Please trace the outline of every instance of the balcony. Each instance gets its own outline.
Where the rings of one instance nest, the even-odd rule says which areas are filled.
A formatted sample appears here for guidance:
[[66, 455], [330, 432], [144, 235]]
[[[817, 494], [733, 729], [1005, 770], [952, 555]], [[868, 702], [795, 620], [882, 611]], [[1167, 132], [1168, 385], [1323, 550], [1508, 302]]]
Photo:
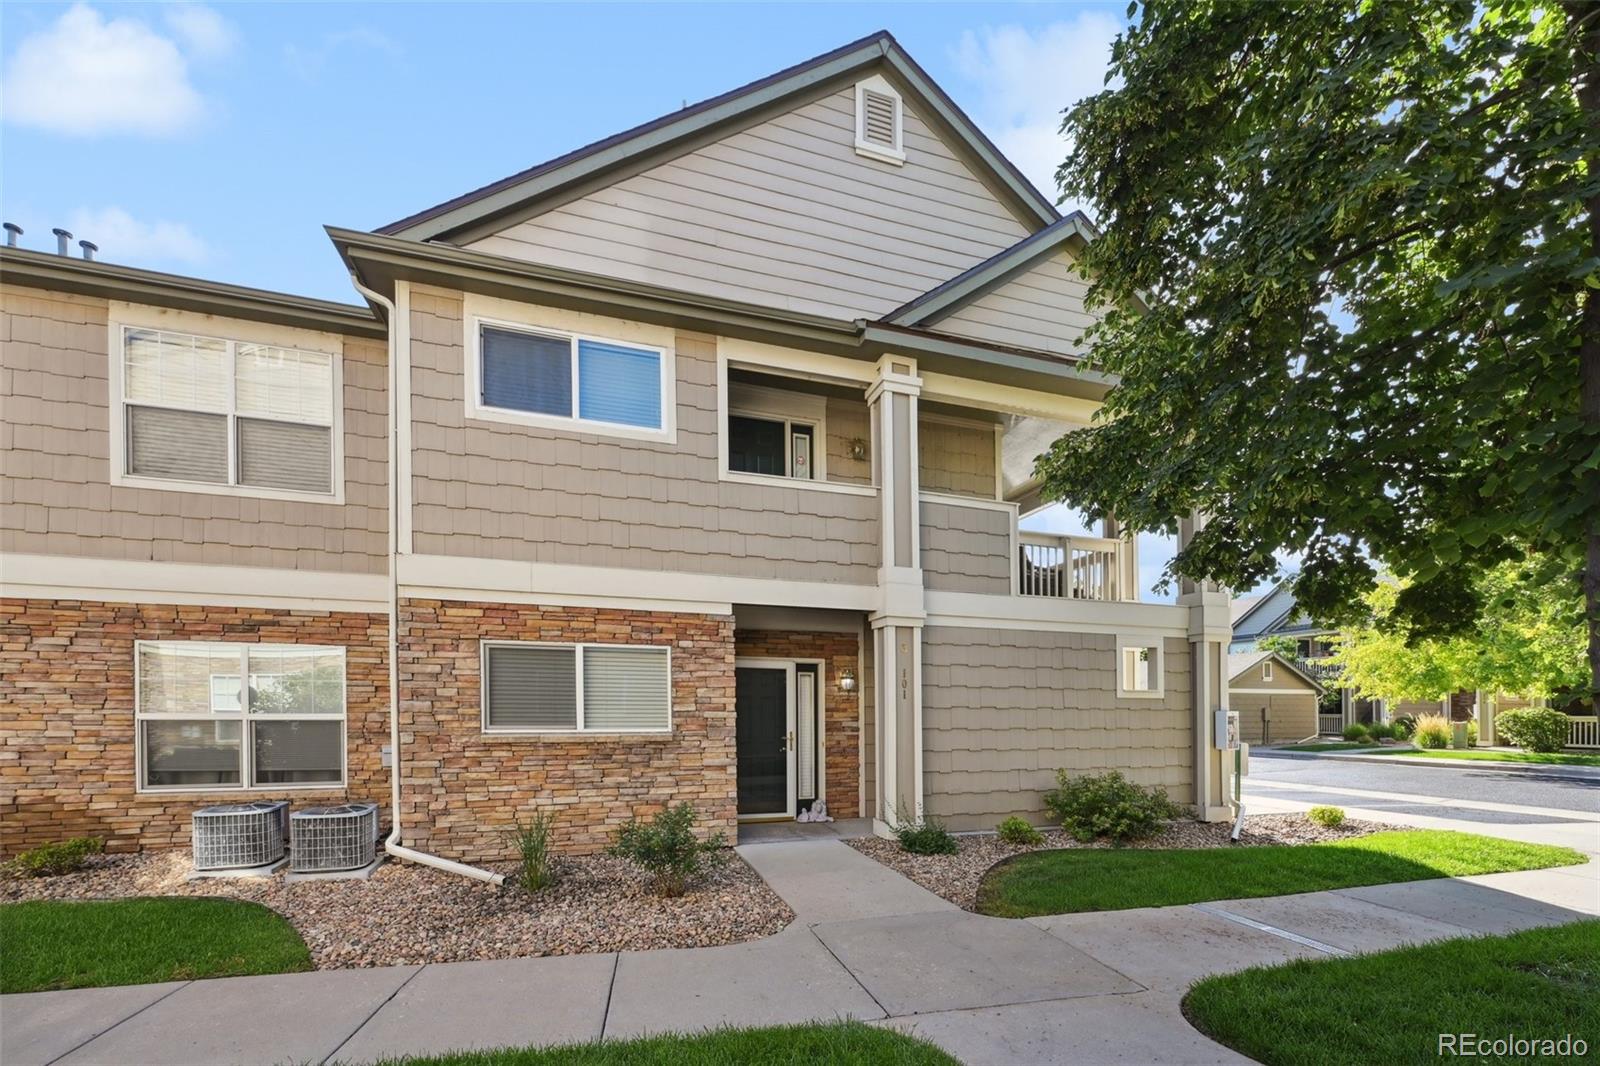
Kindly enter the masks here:
[[1099, 601], [1132, 601], [1138, 598], [1132, 571], [1132, 555], [1128, 543], [1119, 539], [1022, 532], [1018, 536], [1018, 593], [1023, 596]]

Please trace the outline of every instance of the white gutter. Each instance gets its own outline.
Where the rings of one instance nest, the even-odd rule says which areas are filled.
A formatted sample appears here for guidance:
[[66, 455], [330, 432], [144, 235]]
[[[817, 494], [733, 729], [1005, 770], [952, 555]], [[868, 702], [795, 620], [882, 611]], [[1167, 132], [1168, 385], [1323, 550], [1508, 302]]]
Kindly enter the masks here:
[[388, 415], [389, 431], [388, 476], [389, 488], [388, 511], [388, 663], [391, 795], [391, 832], [384, 844], [385, 852], [397, 858], [498, 885], [505, 881], [502, 875], [405, 847], [401, 843], [401, 773], [398, 678], [399, 583], [398, 579], [399, 437], [397, 418], [399, 353], [397, 311], [392, 301], [361, 283], [355, 272], [350, 271], [351, 283], [362, 295], [384, 307], [388, 314]]

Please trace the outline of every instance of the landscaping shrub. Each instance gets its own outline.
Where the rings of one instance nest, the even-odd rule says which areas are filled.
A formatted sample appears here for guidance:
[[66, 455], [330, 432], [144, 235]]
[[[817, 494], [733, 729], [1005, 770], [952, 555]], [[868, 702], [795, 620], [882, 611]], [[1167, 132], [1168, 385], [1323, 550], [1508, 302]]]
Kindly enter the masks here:
[[1469, 720], [1467, 723], [1467, 738], [1469, 747], [1474, 747], [1478, 744], [1480, 733], [1479, 726], [1476, 720]]
[[519, 817], [515, 821], [510, 832], [518, 851], [520, 865], [515, 880], [525, 892], [534, 893], [553, 883], [554, 877], [549, 848], [550, 838], [556, 819], [554, 812], [536, 812], [525, 822]]
[[1024, 819], [1017, 816], [1012, 816], [1003, 820], [997, 827], [997, 834], [1000, 840], [1006, 843], [1021, 846], [1032, 846], [1042, 843], [1043, 837], [1041, 833]]
[[685, 802], [660, 812], [647, 823], [632, 818], [618, 829], [610, 854], [627, 859], [644, 868], [652, 876], [652, 889], [659, 896], [674, 897], [683, 895], [689, 883], [705, 869], [724, 862], [725, 836], [719, 830], [702, 842], [692, 832], [697, 819], [694, 808]]
[[1381, 722], [1372, 722], [1367, 727], [1367, 733], [1373, 741], [1378, 741], [1393, 738], [1393, 731], [1391, 727]]
[[1079, 841], [1085, 842], [1106, 837], [1117, 843], [1146, 838], [1157, 832], [1163, 821], [1179, 816], [1181, 809], [1158, 787], [1144, 788], [1126, 780], [1119, 771], [1073, 778], [1065, 769], [1057, 771], [1057, 788], [1045, 793], [1044, 802], [1054, 818]]
[[1315, 823], [1326, 828], [1336, 828], [1345, 822], [1345, 813], [1341, 807], [1320, 805], [1311, 808], [1307, 813], [1307, 817]]
[[1416, 721], [1413, 716], [1407, 715], [1395, 719], [1390, 725], [1393, 737], [1398, 740], [1410, 740], [1414, 734], [1416, 727]]
[[1443, 715], [1433, 714], [1417, 716], [1415, 723], [1415, 742], [1418, 747], [1426, 749], [1443, 749], [1450, 746], [1452, 732], [1450, 722]]
[[1367, 727], [1360, 723], [1350, 723], [1342, 729], [1342, 738], [1347, 741], [1360, 742], [1369, 739], [1369, 733]]
[[1565, 747], [1568, 738], [1569, 726], [1567, 715], [1553, 708], [1526, 707], [1505, 711], [1496, 717], [1497, 732], [1522, 750], [1543, 753], [1556, 752]]
[[74, 872], [82, 868], [90, 856], [101, 853], [105, 842], [100, 838], [81, 837], [44, 845], [20, 853], [9, 863], [18, 873], [30, 877], [54, 876]]
[[959, 849], [956, 841], [942, 822], [929, 815], [920, 822], [900, 823], [892, 825], [891, 829], [903, 850], [909, 853], [921, 855], [955, 854]]

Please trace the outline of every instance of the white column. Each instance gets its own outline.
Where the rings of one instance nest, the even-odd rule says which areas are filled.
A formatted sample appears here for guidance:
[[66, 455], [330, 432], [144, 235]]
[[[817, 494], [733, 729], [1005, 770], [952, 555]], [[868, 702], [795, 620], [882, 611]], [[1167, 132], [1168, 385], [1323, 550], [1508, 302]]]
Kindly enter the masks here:
[[920, 820], [924, 810], [923, 779], [921, 637], [925, 608], [920, 552], [920, 524], [917, 415], [921, 382], [913, 359], [891, 354], [879, 361], [877, 378], [866, 394], [872, 417], [874, 474], [880, 493], [881, 541], [877, 607], [870, 617], [876, 678], [878, 789], [874, 830], [886, 834], [890, 824]]
[[[1228, 709], [1227, 649], [1232, 635], [1228, 592], [1213, 582], [1198, 583], [1185, 579], [1180, 582], [1179, 606], [1188, 608], [1188, 636], [1191, 652], [1193, 729], [1194, 735], [1194, 802], [1198, 816], [1205, 821], [1228, 820], [1231, 816], [1233, 760], [1215, 748], [1214, 711]], [[1193, 516], [1180, 520], [1179, 543], [1180, 551], [1204, 526], [1204, 516]]]

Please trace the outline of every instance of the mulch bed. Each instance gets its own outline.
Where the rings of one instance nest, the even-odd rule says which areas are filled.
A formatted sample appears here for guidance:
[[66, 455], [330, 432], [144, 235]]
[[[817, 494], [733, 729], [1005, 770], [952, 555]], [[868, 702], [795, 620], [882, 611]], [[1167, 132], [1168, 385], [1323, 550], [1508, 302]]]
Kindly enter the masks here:
[[[958, 854], [926, 856], [906, 853], [895, 840], [871, 837], [845, 841], [852, 847], [938, 895], [968, 910], [975, 910], [977, 890], [986, 872], [998, 862], [1025, 852], [1069, 848], [1108, 848], [1112, 845], [1102, 842], [1083, 844], [1060, 830], [1043, 830], [1044, 842], [1036, 846], [1010, 845], [991, 835], [957, 836]], [[1298, 814], [1247, 816], [1239, 842], [1231, 842], [1232, 822], [1206, 823], [1189, 820], [1171, 821], [1155, 837], [1125, 846], [1148, 849], [1186, 849], [1315, 843], [1347, 839], [1394, 828], [1376, 823], [1347, 820], [1335, 830], [1323, 827]]]
[[[53, 877], [0, 879], [0, 902], [123, 898], [133, 896], [222, 896], [261, 903], [285, 916], [303, 937], [318, 969], [362, 967], [731, 944], [773, 935], [794, 920], [790, 908], [736, 854], [678, 899], [664, 899], [648, 894], [643, 873], [623, 860], [603, 856], [557, 859], [558, 882], [533, 896], [509, 885], [503, 888], [411, 864], [387, 862], [366, 881], [285, 881], [281, 872], [269, 878], [185, 880], [191, 861], [187, 850], [95, 857], [84, 871]], [[510, 875], [514, 864], [487, 864], [486, 868]]]

